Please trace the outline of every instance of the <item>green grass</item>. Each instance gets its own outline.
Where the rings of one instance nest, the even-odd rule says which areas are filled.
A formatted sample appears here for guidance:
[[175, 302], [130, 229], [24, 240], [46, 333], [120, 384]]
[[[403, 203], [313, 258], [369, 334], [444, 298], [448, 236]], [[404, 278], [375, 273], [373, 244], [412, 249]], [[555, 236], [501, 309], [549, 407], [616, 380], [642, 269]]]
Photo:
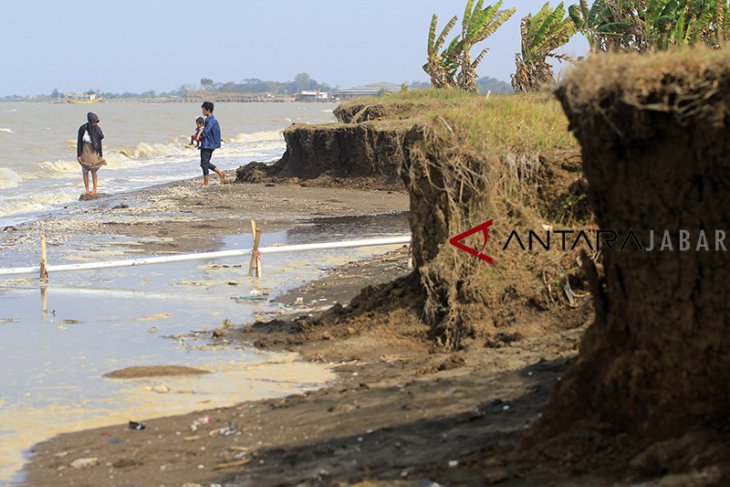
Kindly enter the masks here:
[[439, 134], [445, 134], [449, 127], [460, 139], [465, 149], [498, 153], [505, 151], [514, 152], [533, 152], [548, 149], [577, 148], [577, 142], [568, 129], [568, 122], [559, 103], [550, 94], [519, 94], [482, 96], [455, 89], [429, 89], [425, 90], [413, 90], [408, 93], [352, 100], [344, 105], [377, 105], [386, 109], [386, 120], [390, 109], [394, 120], [407, 115], [410, 123], [418, 122], [430, 124]]

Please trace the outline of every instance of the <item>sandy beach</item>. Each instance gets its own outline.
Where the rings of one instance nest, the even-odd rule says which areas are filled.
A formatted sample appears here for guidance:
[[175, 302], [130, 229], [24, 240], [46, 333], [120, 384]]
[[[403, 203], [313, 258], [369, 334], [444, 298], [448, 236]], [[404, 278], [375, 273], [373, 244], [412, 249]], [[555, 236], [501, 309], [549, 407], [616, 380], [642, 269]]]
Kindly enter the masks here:
[[[117, 485], [121, 481], [126, 485], [312, 485], [420, 485], [434, 478], [449, 479], [458, 485], [537, 485], [560, 478], [546, 472], [542, 478], [529, 478], [501, 457], [504, 448], [539, 417], [553, 386], [559, 381], [567, 358], [573, 355], [584, 326], [573, 327], [541, 338], [486, 344], [455, 355], [432, 352], [419, 326], [405, 323], [395, 327], [371, 324], [345, 331], [297, 329], [296, 314], [226, 333], [223, 339], [232, 343], [252, 343], [261, 349], [297, 351], [308, 361], [330, 365], [339, 377], [335, 385], [281, 399], [246, 402], [230, 408], [221, 408], [147, 421], [145, 431], [131, 431], [123, 424], [59, 436], [33, 448], [33, 460], [26, 469], [29, 485]], [[295, 296], [327, 296], [341, 302], [355, 296], [361, 286], [378, 284], [407, 272], [405, 249], [367, 261], [336, 267], [325, 277], [281, 297], [285, 301]], [[72, 461], [89, 456], [98, 459], [98, 467], [80, 470], [69, 466]], [[193, 431], [190, 426], [207, 415], [211, 422]], [[232, 426], [237, 433], [229, 436], [222, 435]]]
[[[127, 419], [175, 414], [213, 404], [230, 405], [248, 397], [277, 397], [320, 386], [334, 377], [326, 366], [304, 364], [297, 353], [258, 352], [249, 344], [208, 343], [211, 328], [279, 314], [281, 309], [316, 310], [331, 306], [321, 295], [296, 304], [296, 298], [274, 302], [274, 297], [321, 274], [324, 269], [373, 254], [356, 250], [266, 259], [263, 268], [268, 275], [258, 283], [245, 277], [248, 262], [203, 263], [190, 266], [156, 266], [138, 270], [52, 275], [49, 285], [43, 289], [49, 304], [42, 314], [36, 279], [28, 277], [5, 279], [0, 294], [3, 304], [2, 323], [6, 347], [16, 343], [28, 350], [29, 341], [37, 340], [46, 363], [60, 372], [46, 373], [48, 365], [35, 367], [21, 355], [6, 354], [10, 369], [24, 362], [30, 365], [30, 382], [59, 392], [38, 394], [16, 401], [13, 393], [33, 390], [10, 375], [6, 377], [1, 406], [7, 414], [18, 418], [14, 426], [5, 425], [3, 448], [29, 448], [31, 444], [58, 433]], [[214, 183], [203, 189], [197, 179], [75, 203], [26, 224], [3, 228], [0, 239], [4, 267], [36, 264], [41, 233], [48, 238], [49, 262], [60, 263], [118, 259], [136, 255], [158, 255], [251, 247], [250, 220], [255, 219], [263, 232], [262, 244], [339, 240], [407, 232], [405, 194], [397, 193], [277, 186]], [[125, 388], [100, 377], [122, 365], [167, 365], [166, 360], [175, 364], [201, 366], [216, 373], [200, 378], [140, 380]], [[272, 297], [271, 302], [239, 302], [230, 298], [246, 294], [255, 287], [265, 287]], [[2, 463], [5, 476], [20, 467], [20, 450], [7, 451]], [[78, 389], [85, 396], [100, 396], [96, 402], [86, 399], [76, 405], [66, 404], [63, 388]], [[208, 397], [202, 400], [183, 394], [151, 394], [159, 390], [188, 391]], [[107, 410], [103, 403], [113, 398], [117, 405]], [[103, 390], [83, 392], [98, 382]], [[53, 336], [62, 348], [53, 348]], [[73, 358], [68, 367], [59, 365]], [[71, 382], [65, 386], [64, 372]], [[91, 343], [96, 350], [84, 350]]]

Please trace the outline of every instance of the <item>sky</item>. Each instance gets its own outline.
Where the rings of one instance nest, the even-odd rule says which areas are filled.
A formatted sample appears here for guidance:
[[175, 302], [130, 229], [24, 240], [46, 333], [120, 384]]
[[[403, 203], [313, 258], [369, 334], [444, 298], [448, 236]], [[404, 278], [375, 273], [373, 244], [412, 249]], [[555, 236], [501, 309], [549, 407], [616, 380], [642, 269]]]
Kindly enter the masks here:
[[[218, 0], [199, 1], [179, 0], [109, 0], [94, 2], [73, 0], [55, 1], [25, 0], [21, 2], [3, 2], [3, 25], [0, 31], [5, 67], [0, 78], [0, 96], [50, 94], [53, 89], [68, 92], [96, 89], [106, 92], [170, 91], [188, 83], [198, 85], [202, 77], [218, 82], [239, 81], [249, 78], [280, 81], [291, 81], [297, 73], [305, 72], [318, 81], [345, 88], [380, 81], [398, 83], [429, 80], [420, 67], [425, 63], [428, 27], [433, 13], [439, 14], [439, 30], [452, 15], [462, 17], [465, 0]], [[505, 0], [502, 8], [517, 7], [517, 13], [496, 33], [481, 44], [491, 50], [478, 69], [478, 74], [509, 82], [514, 66], [514, 57], [520, 46], [519, 23], [522, 16], [539, 11], [544, 0]], [[563, 51], [569, 54], [585, 54], [588, 42], [577, 35]]]

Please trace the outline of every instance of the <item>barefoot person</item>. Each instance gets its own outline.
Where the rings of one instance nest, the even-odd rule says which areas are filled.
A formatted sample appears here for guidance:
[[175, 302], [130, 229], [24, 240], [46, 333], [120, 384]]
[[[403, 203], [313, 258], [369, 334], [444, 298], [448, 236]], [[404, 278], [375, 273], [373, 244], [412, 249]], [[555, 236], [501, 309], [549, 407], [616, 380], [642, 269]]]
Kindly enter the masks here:
[[224, 182], [225, 177], [223, 172], [211, 163], [212, 154], [214, 150], [221, 147], [221, 134], [220, 125], [213, 115], [214, 105], [212, 102], [206, 101], [201, 105], [203, 115], [206, 117], [203, 130], [200, 138], [201, 166], [203, 173], [203, 185], [208, 185], [209, 181], [209, 171], [214, 171], [219, 177], [221, 182]]
[[[87, 123], [82, 125], [79, 129], [77, 143], [77, 160], [82, 168], [85, 191], [84, 195], [95, 195], [97, 192], [97, 170], [107, 162], [103, 159], [102, 142], [104, 135], [99, 125], [100, 119], [95, 113], [89, 112], [87, 115]], [[89, 171], [92, 175], [93, 189], [89, 191]]]

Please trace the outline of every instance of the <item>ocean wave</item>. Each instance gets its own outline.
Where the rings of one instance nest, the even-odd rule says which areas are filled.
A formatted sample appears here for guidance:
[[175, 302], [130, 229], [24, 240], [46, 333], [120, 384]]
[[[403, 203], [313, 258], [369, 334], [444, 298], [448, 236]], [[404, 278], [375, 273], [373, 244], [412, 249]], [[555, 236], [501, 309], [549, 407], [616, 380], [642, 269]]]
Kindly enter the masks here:
[[135, 147], [131, 149], [123, 149], [116, 151], [121, 155], [131, 159], [148, 159], [164, 157], [169, 157], [190, 156], [190, 149], [183, 144], [175, 142], [170, 144], [160, 143], [140, 143]]
[[255, 143], [275, 141], [283, 141], [282, 130], [277, 130], [275, 131], [264, 131], [249, 133], [243, 133], [229, 139], [226, 139], [226, 142], [241, 143]]
[[0, 128], [0, 133], [5, 133], [12, 134], [15, 132], [12, 129], [8, 128]]
[[78, 192], [71, 190], [67, 191], [56, 191], [46, 194], [34, 194], [30, 196], [20, 198], [0, 199], [0, 217], [6, 217], [12, 215], [46, 210], [56, 205], [67, 203], [76, 199]]
[[10, 188], [17, 187], [22, 179], [16, 172], [8, 168], [0, 168], [0, 189], [5, 189]]
[[[47, 173], [52, 173], [65, 174], [73, 172], [79, 172], [81, 168], [78, 162], [74, 160], [72, 161], [66, 160], [50, 161], [47, 160], [38, 162], [38, 166], [45, 171], [46, 175], [50, 175]], [[38, 178], [43, 177], [39, 175]]]

